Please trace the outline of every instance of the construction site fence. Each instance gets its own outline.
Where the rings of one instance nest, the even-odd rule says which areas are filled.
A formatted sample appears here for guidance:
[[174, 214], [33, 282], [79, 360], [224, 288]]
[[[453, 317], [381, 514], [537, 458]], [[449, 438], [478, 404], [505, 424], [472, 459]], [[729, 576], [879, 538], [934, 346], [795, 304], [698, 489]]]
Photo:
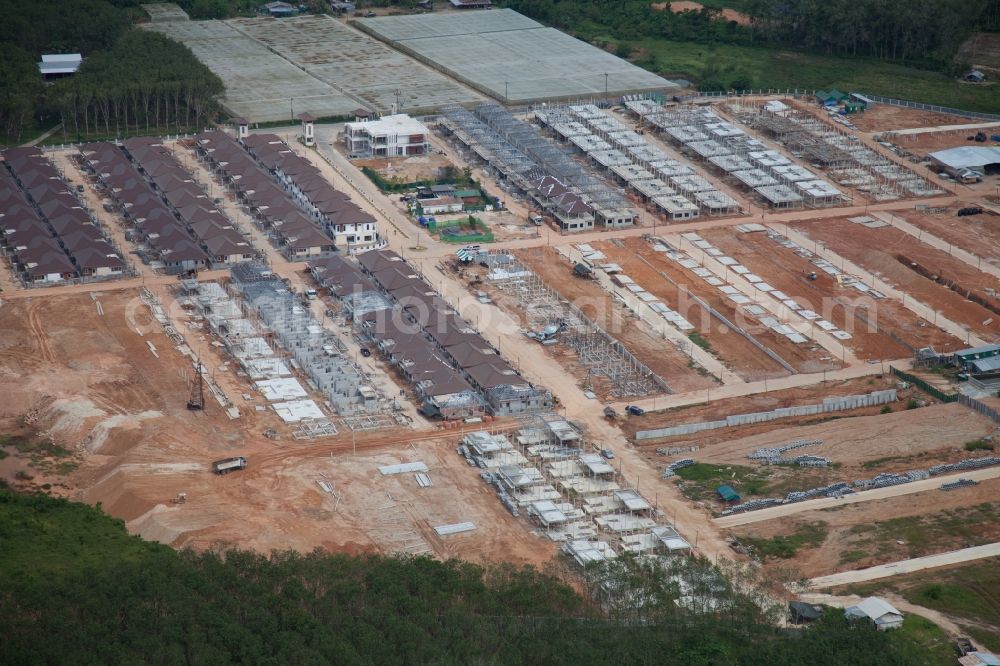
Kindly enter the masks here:
[[867, 394], [839, 397], [825, 398], [822, 403], [781, 408], [770, 411], [732, 415], [720, 420], [683, 424], [667, 428], [639, 431], [635, 435], [636, 441], [693, 434], [701, 431], [734, 426], [755, 424], [789, 417], [808, 416], [886, 404], [897, 401], [897, 393], [895, 389], [886, 389]]
[[993, 408], [978, 400], [960, 393], [956, 401], [961, 404], [988, 417], [996, 423], [1000, 424], [1000, 410]]
[[[991, 121], [1000, 121], [1000, 114], [968, 111], [951, 107], [899, 99], [864, 93], [856, 93], [876, 103], [963, 117]], [[681, 101], [689, 101], [701, 98], [729, 98], [769, 96], [804, 97], [813, 97], [820, 91], [807, 89], [791, 89], [769, 88], [769, 89], [718, 91], [704, 91], [678, 96]]]
[[873, 95], [864, 95], [875, 102], [889, 105], [929, 111], [949, 115], [953, 115], [970, 118], [993, 121], [1000, 121], [1000, 115], [996, 114], [965, 111], [949, 107], [884, 97]]
[[959, 400], [959, 394], [948, 394], [933, 386], [924, 380], [916, 376], [898, 369], [890, 365], [890, 370], [893, 375], [916, 386], [933, 397], [945, 403], [951, 403]]

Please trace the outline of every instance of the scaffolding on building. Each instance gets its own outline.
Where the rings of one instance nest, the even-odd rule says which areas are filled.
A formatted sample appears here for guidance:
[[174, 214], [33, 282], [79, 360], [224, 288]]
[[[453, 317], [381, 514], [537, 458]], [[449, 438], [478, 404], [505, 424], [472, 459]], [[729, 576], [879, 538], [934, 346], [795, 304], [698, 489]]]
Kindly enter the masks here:
[[[532, 193], [536, 183], [546, 176], [556, 178], [597, 210], [619, 210], [628, 207], [628, 202], [623, 192], [605, 181], [572, 158], [569, 149], [545, 137], [537, 127], [515, 117], [502, 106], [495, 104], [481, 104], [472, 111], [458, 106], [442, 108], [440, 123], [460, 142], [487, 164], [500, 181], [508, 181], [521, 192]], [[545, 208], [547, 203], [539, 199], [538, 204]]]
[[501, 502], [516, 517], [522, 512], [538, 527], [539, 533], [558, 543], [574, 557], [582, 550], [598, 547], [606, 557], [614, 557], [623, 552], [643, 552], [665, 556], [690, 553], [692, 545], [681, 538], [654, 502], [647, 501], [603, 455], [596, 453], [602, 446], [588, 438], [582, 427], [554, 414], [541, 414], [534, 418], [521, 420], [516, 426], [494, 427], [464, 434], [457, 448], [470, 465], [480, 468], [483, 480], [494, 487]]
[[[806, 112], [792, 110], [776, 113], [767, 111], [762, 100], [742, 99], [732, 104], [731, 109], [740, 122], [759, 131], [781, 143], [794, 155], [818, 168], [826, 170], [834, 181], [843, 186], [852, 187], [866, 194], [876, 201], [890, 201], [905, 197], [922, 197], [943, 194], [943, 191], [905, 166], [899, 164], [866, 145], [846, 128], [826, 123]], [[833, 197], [827, 188], [803, 186], [799, 188], [807, 205], [820, 206], [842, 203], [844, 197]]]
[[525, 312], [531, 327], [540, 330], [552, 327], [560, 329], [559, 338], [577, 353], [580, 364], [589, 367], [591, 373], [608, 378], [611, 383], [611, 393], [616, 397], [627, 397], [647, 395], [664, 391], [671, 394], [672, 390], [665, 381], [639, 360], [616, 339], [587, 317], [574, 305], [565, 300], [537, 275], [511, 255], [493, 249], [484, 257], [488, 269], [487, 280], [517, 299], [519, 307]]

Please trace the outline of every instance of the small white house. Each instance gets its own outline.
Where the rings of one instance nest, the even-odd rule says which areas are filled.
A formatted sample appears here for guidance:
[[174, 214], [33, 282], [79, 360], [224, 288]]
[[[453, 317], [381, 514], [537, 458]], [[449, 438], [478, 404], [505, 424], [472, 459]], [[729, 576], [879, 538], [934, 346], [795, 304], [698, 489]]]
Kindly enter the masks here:
[[42, 55], [41, 62], [38, 63], [39, 71], [46, 79], [50, 79], [75, 74], [80, 67], [83, 59], [81, 54], [77, 53], [70, 54], [48, 54]]
[[903, 622], [903, 614], [883, 598], [875, 597], [869, 597], [852, 606], [845, 608], [845, 616], [849, 619], [866, 618], [873, 622], [879, 631], [884, 631], [899, 628]]

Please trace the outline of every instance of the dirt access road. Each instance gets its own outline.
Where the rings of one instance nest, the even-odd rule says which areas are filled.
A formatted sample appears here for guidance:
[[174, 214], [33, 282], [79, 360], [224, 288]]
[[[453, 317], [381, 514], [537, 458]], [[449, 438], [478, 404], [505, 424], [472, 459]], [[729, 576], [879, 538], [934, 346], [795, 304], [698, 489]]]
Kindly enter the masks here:
[[904, 484], [859, 492], [842, 497], [814, 499], [716, 518], [714, 522], [720, 528], [727, 528], [781, 518], [812, 510], [845, 506], [850, 504], [938, 489], [942, 484], [963, 479], [980, 480], [1000, 478], [1000, 466], [935, 477]]

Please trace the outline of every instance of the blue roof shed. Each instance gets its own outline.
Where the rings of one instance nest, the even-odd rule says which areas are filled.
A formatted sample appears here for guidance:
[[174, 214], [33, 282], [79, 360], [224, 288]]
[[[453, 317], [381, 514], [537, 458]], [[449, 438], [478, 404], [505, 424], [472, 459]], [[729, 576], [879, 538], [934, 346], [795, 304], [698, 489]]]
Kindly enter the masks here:
[[736, 502], [741, 499], [740, 495], [729, 485], [721, 485], [715, 490], [721, 499], [727, 502]]

